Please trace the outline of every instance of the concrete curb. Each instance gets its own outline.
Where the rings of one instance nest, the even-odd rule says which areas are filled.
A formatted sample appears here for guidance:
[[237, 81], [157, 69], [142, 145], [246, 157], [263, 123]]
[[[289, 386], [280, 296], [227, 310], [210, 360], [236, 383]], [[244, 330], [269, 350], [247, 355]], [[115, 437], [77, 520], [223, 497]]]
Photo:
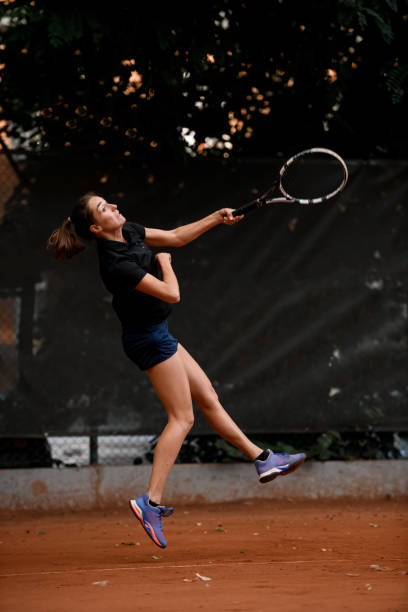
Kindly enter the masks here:
[[[408, 496], [408, 460], [369, 460], [344, 462], [337, 461], [323, 462], [307, 462], [295, 474], [278, 478], [271, 483], [262, 485], [258, 482], [252, 465], [247, 463], [229, 464], [178, 464], [173, 467], [166, 486], [165, 504], [232, 501], [246, 499], [275, 499], [306, 500], [349, 498], [372, 500], [392, 496]], [[146, 491], [151, 471], [151, 465], [134, 466], [106, 466], [56, 469], [42, 468], [0, 470], [0, 510], [84, 510], [123, 506], [128, 499], [140, 495]]]

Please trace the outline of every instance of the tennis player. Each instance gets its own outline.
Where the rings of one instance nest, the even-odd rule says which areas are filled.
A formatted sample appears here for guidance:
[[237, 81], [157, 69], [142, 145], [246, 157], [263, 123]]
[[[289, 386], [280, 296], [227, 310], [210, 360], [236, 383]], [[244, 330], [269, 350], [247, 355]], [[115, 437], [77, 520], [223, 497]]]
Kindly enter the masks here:
[[167, 478], [194, 420], [193, 399], [214, 431], [253, 460], [260, 483], [265, 483], [279, 476], [291, 473], [305, 461], [305, 454], [274, 453], [270, 450], [264, 450], [250, 441], [224, 409], [208, 377], [189, 353], [169, 332], [167, 320], [173, 304], [180, 301], [179, 284], [171, 262], [171, 255], [166, 252], [152, 253], [149, 247], [180, 247], [191, 242], [209, 230], [221, 224], [231, 225], [241, 220], [242, 216], [232, 217], [233, 209], [223, 208], [195, 222], [169, 230], [149, 228], [126, 220], [115, 204], [109, 203], [98, 194], [91, 192], [81, 197], [66, 220], [49, 238], [47, 248], [52, 250], [57, 260], [68, 259], [85, 249], [82, 240], [96, 239], [102, 282], [113, 296], [112, 305], [122, 325], [122, 341], [125, 354], [148, 376], [167, 413], [168, 421], [156, 445], [148, 492], [129, 502], [132, 510], [156, 545], [163, 548], [167, 545], [163, 532], [161, 519], [171, 514], [174, 510], [161, 504], [163, 491]]

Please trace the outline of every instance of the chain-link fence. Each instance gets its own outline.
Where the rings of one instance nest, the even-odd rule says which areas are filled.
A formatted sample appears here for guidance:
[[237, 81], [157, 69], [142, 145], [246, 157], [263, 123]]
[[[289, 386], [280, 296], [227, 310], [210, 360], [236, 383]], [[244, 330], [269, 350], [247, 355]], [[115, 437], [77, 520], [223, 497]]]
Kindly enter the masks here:
[[6, 211], [7, 205], [12, 198], [16, 190], [21, 184], [21, 179], [18, 168], [13, 159], [9, 153], [2, 135], [0, 132], [0, 224], [2, 221]]
[[3, 400], [16, 388], [18, 380], [18, 331], [19, 311], [21, 306], [21, 302], [18, 295], [7, 295], [4, 291], [0, 293], [0, 401]]
[[[37, 467], [74, 468], [92, 465], [111, 466], [149, 464], [153, 462], [154, 452], [159, 436], [112, 436], [78, 436], [0, 437], [0, 469], [9, 468], [32, 468]], [[333, 431], [320, 434], [301, 434], [271, 435], [261, 434], [251, 437], [262, 449], [271, 448], [276, 452], [305, 452], [310, 459], [323, 460], [380, 459], [408, 458], [408, 433], [374, 432], [358, 432], [343, 434]], [[178, 463], [227, 463], [248, 461], [247, 457], [218, 436], [212, 435], [189, 435], [184, 442], [176, 461]]]
[[[79, 467], [91, 465], [135, 465], [152, 463], [158, 436], [123, 435], [97, 436], [46, 436], [10, 437], [0, 438], [0, 468], [51, 467]], [[182, 446], [177, 462], [198, 463], [221, 462], [239, 460], [244, 462], [245, 456], [216, 436], [188, 436]]]
[[[21, 300], [18, 287], [14, 288], [6, 288], [0, 285], [0, 402], [17, 387], [18, 377], [18, 323], [20, 319]], [[4, 219], [8, 206], [21, 185], [21, 179], [18, 170], [11, 157], [0, 132], [0, 226]]]

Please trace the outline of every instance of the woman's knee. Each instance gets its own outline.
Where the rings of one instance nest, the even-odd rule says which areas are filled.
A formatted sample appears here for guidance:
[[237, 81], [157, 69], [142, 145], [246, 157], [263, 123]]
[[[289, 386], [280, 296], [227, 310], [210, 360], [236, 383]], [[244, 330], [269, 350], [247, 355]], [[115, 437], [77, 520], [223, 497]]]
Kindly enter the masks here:
[[173, 424], [181, 429], [186, 432], [190, 431], [194, 424], [194, 414], [192, 410], [192, 411], [182, 415], [173, 416], [169, 417], [169, 424]]

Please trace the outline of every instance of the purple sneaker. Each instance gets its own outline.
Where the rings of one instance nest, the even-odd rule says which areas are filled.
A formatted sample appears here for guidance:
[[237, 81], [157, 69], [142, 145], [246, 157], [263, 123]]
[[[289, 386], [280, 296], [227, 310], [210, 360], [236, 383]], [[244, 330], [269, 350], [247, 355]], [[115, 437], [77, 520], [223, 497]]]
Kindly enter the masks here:
[[263, 461], [259, 460], [255, 461], [255, 466], [261, 483], [265, 483], [270, 481], [281, 475], [286, 475], [294, 471], [304, 463], [306, 456], [304, 453], [300, 453], [292, 455], [287, 453], [274, 453], [269, 449], [269, 458]]
[[146, 532], [156, 545], [164, 549], [167, 545], [162, 529], [161, 518], [169, 516], [173, 513], [174, 509], [161, 506], [154, 507], [149, 504], [149, 496], [146, 494], [134, 500], [130, 500], [129, 503], [131, 509], [140, 521]]

